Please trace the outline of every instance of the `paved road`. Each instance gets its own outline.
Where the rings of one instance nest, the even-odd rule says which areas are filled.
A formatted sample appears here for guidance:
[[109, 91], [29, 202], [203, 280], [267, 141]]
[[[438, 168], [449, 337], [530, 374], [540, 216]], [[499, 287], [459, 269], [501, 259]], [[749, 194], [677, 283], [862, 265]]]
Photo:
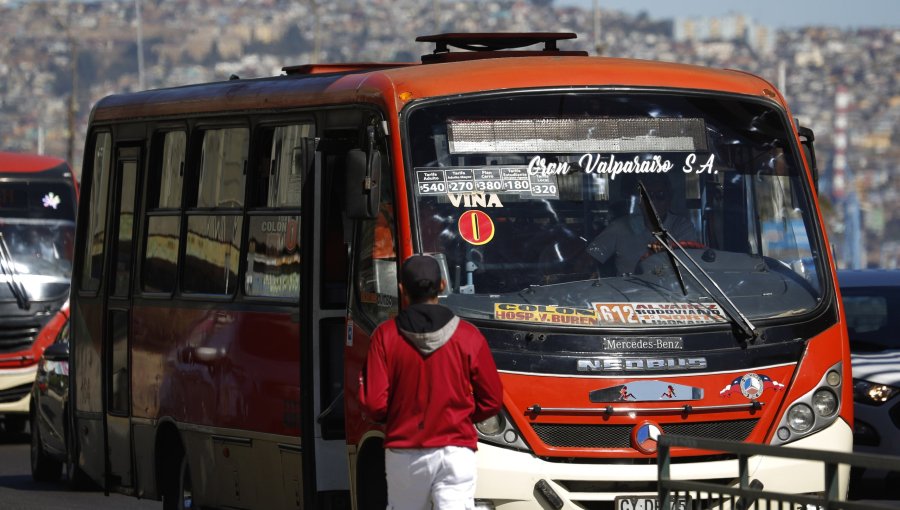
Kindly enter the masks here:
[[[102, 491], [87, 491], [71, 492], [66, 489], [63, 481], [56, 483], [41, 483], [33, 481], [30, 474], [30, 459], [29, 455], [30, 439], [29, 434], [8, 435], [0, 429], [0, 510], [100, 510], [105, 509], [128, 510], [161, 510], [162, 502], [141, 500], [116, 494], [105, 496]], [[875, 500], [871, 503], [881, 505], [887, 505], [891, 508], [900, 508], [900, 501]], [[853, 500], [863, 499], [868, 491], [860, 491], [856, 494], [851, 494]], [[873, 491], [869, 497], [884, 497]]]
[[63, 481], [56, 483], [39, 483], [32, 480], [30, 473], [30, 436], [26, 434], [10, 435], [0, 431], [0, 510], [96, 510], [105, 509], [128, 510], [161, 510], [162, 506], [161, 502], [140, 500], [120, 495], [105, 496], [102, 491], [87, 491], [71, 492], [66, 489]]

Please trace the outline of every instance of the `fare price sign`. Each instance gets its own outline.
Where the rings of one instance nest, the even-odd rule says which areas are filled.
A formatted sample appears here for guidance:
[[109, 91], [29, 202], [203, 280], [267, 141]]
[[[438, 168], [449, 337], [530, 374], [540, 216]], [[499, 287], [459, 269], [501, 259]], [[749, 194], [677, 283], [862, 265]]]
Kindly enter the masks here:
[[419, 168], [415, 170], [416, 180], [416, 190], [419, 195], [435, 195], [469, 193], [493, 193], [516, 194], [524, 198], [557, 198], [559, 194], [556, 175], [530, 174], [527, 167], [521, 167], [485, 167], [463, 168]]

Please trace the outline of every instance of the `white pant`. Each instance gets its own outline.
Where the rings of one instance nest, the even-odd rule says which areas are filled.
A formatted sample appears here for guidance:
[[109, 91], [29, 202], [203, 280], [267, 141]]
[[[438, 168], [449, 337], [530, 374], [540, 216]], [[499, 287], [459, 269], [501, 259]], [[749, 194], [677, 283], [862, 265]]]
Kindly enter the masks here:
[[389, 448], [385, 450], [385, 460], [388, 494], [388, 510], [473, 510], [476, 478], [475, 451], [464, 447], [449, 446], [440, 448], [410, 449], [395, 449]]

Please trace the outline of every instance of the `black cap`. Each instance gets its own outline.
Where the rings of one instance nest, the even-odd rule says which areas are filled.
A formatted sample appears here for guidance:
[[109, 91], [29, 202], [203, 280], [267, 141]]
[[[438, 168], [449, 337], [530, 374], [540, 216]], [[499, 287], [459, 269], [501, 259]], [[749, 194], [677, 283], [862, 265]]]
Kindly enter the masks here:
[[439, 263], [435, 258], [428, 255], [413, 255], [405, 260], [402, 266], [401, 273], [401, 282], [410, 298], [415, 301], [436, 296], [440, 291], [442, 277]]

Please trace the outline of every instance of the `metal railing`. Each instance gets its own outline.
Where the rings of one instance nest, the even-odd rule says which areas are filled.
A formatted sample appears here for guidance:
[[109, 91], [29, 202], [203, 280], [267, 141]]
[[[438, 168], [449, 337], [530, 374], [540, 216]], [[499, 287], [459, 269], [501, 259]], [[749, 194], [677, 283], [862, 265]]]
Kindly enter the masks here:
[[[896, 504], [874, 501], [846, 501], [840, 492], [839, 465], [896, 472], [900, 472], [900, 459], [888, 456], [781, 447], [769, 445], [663, 434], [658, 440], [658, 493], [660, 510], [728, 509], [741, 510], [755, 509], [760, 510], [816, 510], [820, 509], [863, 510], [898, 508]], [[758, 481], [749, 479], [748, 461], [751, 456], [761, 456], [821, 462], [824, 466], [824, 490], [820, 495], [794, 494], [766, 491]], [[681, 447], [729, 453], [736, 456], [738, 461], [738, 486], [719, 484], [696, 480], [673, 480], [670, 472], [672, 447]]]

